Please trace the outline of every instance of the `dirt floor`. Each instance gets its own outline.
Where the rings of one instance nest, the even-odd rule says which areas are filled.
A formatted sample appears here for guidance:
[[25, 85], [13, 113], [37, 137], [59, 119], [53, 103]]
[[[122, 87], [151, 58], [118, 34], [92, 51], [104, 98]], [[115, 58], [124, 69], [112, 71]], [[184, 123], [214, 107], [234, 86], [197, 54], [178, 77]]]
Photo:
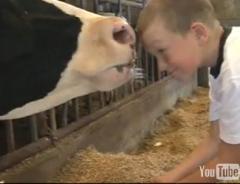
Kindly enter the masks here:
[[100, 183], [104, 182], [108, 183], [133, 182], [149, 182], [152, 177], [165, 172], [171, 169], [185, 158], [194, 148], [207, 134], [209, 128], [208, 117], [208, 107], [209, 103], [208, 94], [208, 89], [199, 88], [191, 98], [179, 100], [175, 108], [168, 112], [165, 116], [161, 117], [157, 120], [158, 129], [149, 136], [146, 139], [136, 152], [128, 154], [123, 153], [117, 154], [103, 154], [98, 152], [92, 148], [77, 153], [66, 165], [51, 182], [95, 182]]

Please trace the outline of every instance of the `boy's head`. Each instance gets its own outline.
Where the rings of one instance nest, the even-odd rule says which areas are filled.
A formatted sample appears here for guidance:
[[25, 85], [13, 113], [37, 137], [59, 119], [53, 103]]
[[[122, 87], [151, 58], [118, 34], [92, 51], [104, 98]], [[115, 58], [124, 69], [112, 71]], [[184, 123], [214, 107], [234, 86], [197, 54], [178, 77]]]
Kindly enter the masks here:
[[212, 44], [211, 31], [215, 30], [216, 26], [218, 22], [215, 15], [214, 9], [208, 0], [150, 0], [140, 15], [137, 28], [138, 33], [146, 49], [151, 53], [157, 57], [160, 70], [168, 70], [175, 78], [184, 79], [195, 72], [197, 68], [204, 64], [206, 58], [212, 57], [213, 54], [208, 52], [210, 44]]
[[213, 7], [211, 3], [207, 0], [149, 0], [142, 12], [141, 12], [138, 23], [138, 28], [141, 34], [145, 30], [150, 25], [154, 19], [159, 18], [165, 23], [166, 28], [174, 32], [183, 33], [187, 32], [190, 27], [192, 22], [199, 21], [211, 26], [215, 23], [215, 12]]

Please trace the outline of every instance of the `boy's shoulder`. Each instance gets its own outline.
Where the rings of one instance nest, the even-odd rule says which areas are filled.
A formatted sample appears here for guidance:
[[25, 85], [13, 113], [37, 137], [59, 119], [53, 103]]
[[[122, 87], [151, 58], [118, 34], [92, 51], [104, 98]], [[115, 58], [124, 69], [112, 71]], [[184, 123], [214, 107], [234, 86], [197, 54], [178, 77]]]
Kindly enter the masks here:
[[229, 51], [230, 53], [228, 54], [237, 54], [232, 52], [236, 51], [235, 52], [237, 51], [235, 50], [238, 50], [238, 54], [236, 55], [240, 55], [239, 53], [240, 39], [240, 27], [232, 27], [228, 29], [231, 29], [230, 34], [229, 34], [225, 44], [225, 50]]
[[[231, 75], [231, 70], [235, 70], [236, 69], [233, 65], [238, 65], [239, 62], [235, 62], [236, 59], [240, 58], [239, 47], [240, 49], [240, 27], [223, 27], [224, 29], [224, 34], [223, 34], [219, 43], [219, 50], [217, 62], [215, 66], [211, 68], [210, 73], [213, 78], [213, 79], [226, 78], [227, 73]], [[240, 67], [239, 69], [239, 75], [240, 73]]]
[[229, 35], [228, 36], [226, 43], [226, 47], [229, 47], [233, 49], [235, 46], [240, 45], [239, 38], [240, 40], [240, 26], [233, 26], [235, 27], [230, 27], [226, 28], [231, 30]]
[[[221, 70], [224, 71], [221, 73], [227, 73], [224, 75], [229, 75], [224, 77], [236, 78], [240, 78], [240, 27], [232, 27], [229, 35], [224, 46], [224, 51], [223, 56], [224, 54], [222, 68]], [[240, 84], [240, 79], [239, 81]]]
[[233, 82], [236, 83], [236, 82], [240, 84], [240, 27], [234, 27], [225, 29], [225, 33], [224, 38], [222, 38], [220, 46], [220, 51], [218, 60], [216, 66], [211, 68], [210, 73], [210, 83], [218, 84], [217, 85], [219, 89], [220, 86], [220, 88], [224, 87], [224, 85], [228, 83], [229, 84]]

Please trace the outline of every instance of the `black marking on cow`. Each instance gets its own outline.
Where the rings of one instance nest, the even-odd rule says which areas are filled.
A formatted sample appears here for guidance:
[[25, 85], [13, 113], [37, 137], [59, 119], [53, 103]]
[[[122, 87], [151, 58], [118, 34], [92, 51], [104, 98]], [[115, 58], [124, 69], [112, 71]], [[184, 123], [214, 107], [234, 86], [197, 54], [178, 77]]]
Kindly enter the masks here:
[[0, 116], [6, 114], [12, 110], [28, 103], [45, 97], [49, 92], [53, 91], [60, 78], [62, 73], [71, 59], [74, 52], [76, 52], [78, 36], [81, 30], [82, 22], [77, 18], [66, 14], [54, 6], [39, 0], [0, 0]]

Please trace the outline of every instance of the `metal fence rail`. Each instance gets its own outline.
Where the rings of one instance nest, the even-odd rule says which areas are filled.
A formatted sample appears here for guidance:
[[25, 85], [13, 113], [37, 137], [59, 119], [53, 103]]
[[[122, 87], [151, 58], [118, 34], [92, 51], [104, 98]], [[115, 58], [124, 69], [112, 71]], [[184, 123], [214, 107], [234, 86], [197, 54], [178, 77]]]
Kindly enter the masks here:
[[[43, 138], [47, 136], [53, 138], [53, 140], [65, 131], [69, 132], [74, 123], [82, 123], [82, 125], [76, 125], [75, 128], [83, 126], [98, 116], [94, 117], [93, 118], [92, 113], [97, 112], [100, 114], [107, 113], [109, 110], [100, 111], [105, 107], [110, 106], [141, 89], [165, 77], [166, 73], [159, 74], [156, 64], [155, 58], [150, 55], [138, 44], [137, 50], [138, 54], [137, 67], [135, 70], [136, 76], [135, 80], [132, 81], [117, 89], [110, 92], [98, 92], [85, 96], [74, 99], [53, 109], [23, 119], [17, 120], [5, 121], [4, 123], [0, 122], [0, 170], [6, 167], [1, 167], [1, 157], [2, 159], [7, 155], [13, 153], [31, 144], [41, 142]], [[143, 6], [144, 1], [110, 0], [66, 0], [66, 2], [71, 3], [82, 8], [99, 13], [110, 12], [123, 16], [128, 19], [129, 23], [135, 27], [138, 14]]]

